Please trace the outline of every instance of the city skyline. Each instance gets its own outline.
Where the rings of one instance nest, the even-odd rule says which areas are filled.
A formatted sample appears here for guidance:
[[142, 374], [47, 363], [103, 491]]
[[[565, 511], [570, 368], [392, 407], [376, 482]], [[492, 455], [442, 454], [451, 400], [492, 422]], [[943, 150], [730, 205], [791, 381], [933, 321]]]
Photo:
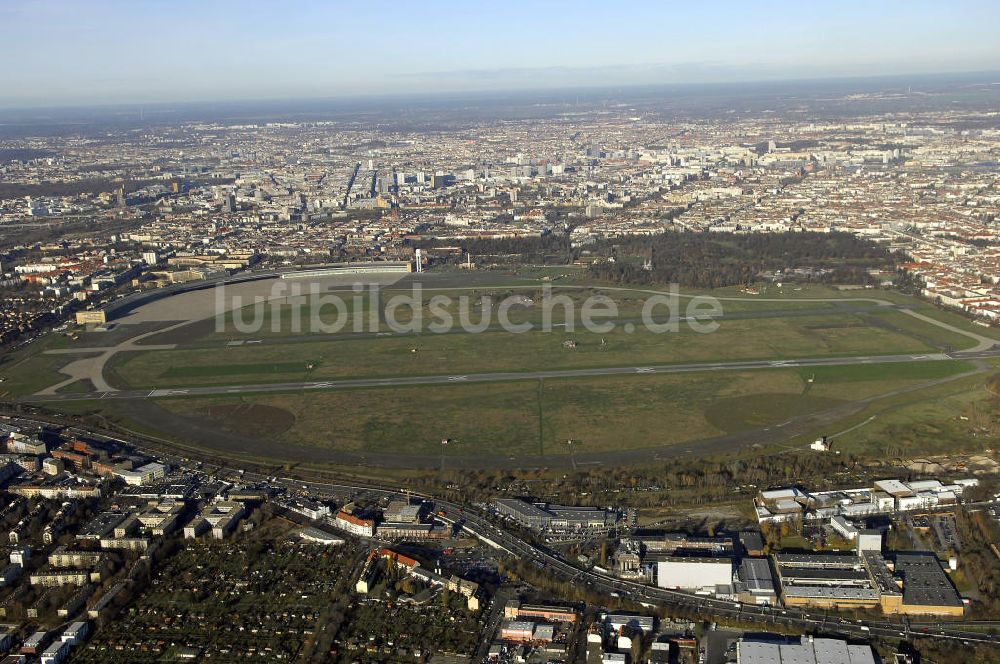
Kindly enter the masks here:
[[1000, 48], [988, 34], [1000, 17], [1000, 7], [982, 2], [964, 2], [958, 7], [920, 1], [901, 8], [851, 2], [833, 7], [794, 8], [778, 1], [750, 7], [727, 1], [693, 7], [634, 2], [613, 9], [596, 3], [507, 3], [500, 7], [468, 7], [455, 3], [426, 4], [415, 11], [380, 1], [362, 6], [333, 6], [308, 0], [281, 4], [263, 3], [249, 7], [225, 0], [207, 3], [138, 4], [107, 0], [80, 5], [59, 0], [15, 0], [0, 7], [0, 36], [13, 52], [28, 55], [0, 75], [4, 93], [0, 108], [102, 104], [350, 97], [396, 94], [558, 89], [577, 87], [739, 82], [988, 71], [1000, 60]]
[[0, 517], [7, 544], [0, 582], [0, 664], [102, 664], [154, 662], [345, 664], [667, 664], [905, 664], [998, 661], [1000, 613], [1000, 139], [1000, 48], [990, 34], [1000, 10], [982, 3], [801, 7], [776, 2], [665, 7], [648, 2], [511, 2], [491, 7], [373, 2], [342, 7], [313, 0], [129, 0], [0, 0], [0, 35], [9, 49], [0, 98]]

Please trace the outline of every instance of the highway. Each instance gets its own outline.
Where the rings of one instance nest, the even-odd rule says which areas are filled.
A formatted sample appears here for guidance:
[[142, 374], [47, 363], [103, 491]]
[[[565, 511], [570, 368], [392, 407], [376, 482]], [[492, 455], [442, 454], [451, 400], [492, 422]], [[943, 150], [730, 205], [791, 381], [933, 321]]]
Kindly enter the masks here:
[[436, 501], [437, 510], [444, 508], [450, 517], [459, 520], [467, 532], [486, 541], [495, 540], [501, 549], [512, 553], [523, 560], [543, 565], [549, 570], [584, 583], [597, 590], [639, 603], [673, 607], [713, 616], [766, 625], [771, 624], [800, 629], [806, 632], [852, 639], [867, 639], [873, 637], [896, 639], [924, 637], [981, 643], [1000, 643], [1000, 637], [979, 632], [969, 632], [953, 628], [947, 623], [937, 624], [924, 630], [912, 631], [907, 623], [850, 620], [833, 615], [812, 613], [796, 609], [750, 605], [698, 595], [683, 591], [657, 588], [623, 580], [591, 570], [583, 570], [550, 551], [524, 541], [494, 523], [456, 505], [442, 501]]
[[504, 372], [350, 379], [280, 383], [121, 390], [81, 393], [38, 394], [20, 398], [22, 402], [53, 402], [104, 399], [123, 399], [128, 400], [194, 396], [237, 395], [318, 390], [336, 390], [377, 387], [397, 387], [423, 385], [438, 385], [586, 377], [642, 375], [827, 366], [986, 359], [1000, 357], [1000, 349], [995, 348], [988, 350], [896, 355], [884, 355], [717, 362], [616, 367], [601, 367], [578, 369], [519, 372]]
[[[444, 518], [491, 547], [576, 582], [581, 582], [598, 591], [642, 604], [671, 607], [701, 614], [760, 625], [765, 629], [770, 625], [792, 628], [803, 632], [850, 639], [882, 638], [891, 640], [929, 638], [984, 644], [1000, 644], [1000, 635], [962, 630], [963, 623], [919, 623], [913, 626], [907, 621], [851, 620], [837, 616], [797, 609], [751, 605], [699, 595], [679, 590], [658, 588], [624, 580], [572, 564], [547, 547], [528, 542], [471, 507], [411, 492], [435, 503], [435, 509], [444, 512]], [[343, 496], [366, 494], [372, 498], [401, 499], [408, 497], [403, 488], [367, 484], [330, 482], [291, 477], [270, 477], [263, 473], [217, 466], [213, 472], [219, 477], [235, 481], [268, 481], [294, 491], [302, 491], [321, 496]], [[165, 452], [162, 442], [125, 440], [103, 432], [70, 426], [69, 433], [118, 442], [149, 453], [174, 466], [190, 465], [190, 453]], [[54, 421], [18, 418], [22, 421], [50, 426]], [[207, 463], [212, 464], [219, 460], [208, 457]]]

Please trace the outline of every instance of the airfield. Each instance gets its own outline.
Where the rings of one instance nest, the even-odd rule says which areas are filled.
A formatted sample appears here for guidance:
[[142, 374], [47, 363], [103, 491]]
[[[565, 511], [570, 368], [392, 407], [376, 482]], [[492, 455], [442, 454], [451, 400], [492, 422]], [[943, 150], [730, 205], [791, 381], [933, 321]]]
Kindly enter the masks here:
[[314, 295], [275, 295], [275, 279], [228, 285], [226, 294], [267, 300], [259, 327], [241, 333], [248, 312], [235, 307], [219, 315], [219, 299], [211, 289], [188, 292], [145, 303], [112, 320], [106, 328], [50, 334], [1, 370], [6, 397], [71, 414], [95, 413], [140, 432], [230, 455], [312, 464], [357, 464], [402, 468], [598, 467], [758, 449], [800, 449], [821, 434], [831, 436], [844, 451], [919, 443], [927, 451], [926, 432], [943, 447], [964, 435], [970, 413], [985, 396], [983, 385], [1000, 356], [1000, 334], [910, 297], [883, 290], [840, 290], [814, 285], [771, 285], [754, 294], [733, 288], [712, 292], [722, 305], [715, 331], [704, 335], [682, 325], [678, 331], [655, 333], [639, 324], [644, 303], [662, 291], [587, 283], [571, 270], [562, 273], [442, 273], [366, 275], [364, 280], [377, 282], [383, 299], [422, 286], [418, 310], [428, 314], [431, 297], [465, 295], [475, 303], [515, 296], [523, 303], [508, 312], [517, 323], [539, 323], [541, 290], [548, 287], [578, 304], [595, 295], [613, 300], [618, 311], [611, 330], [595, 334], [558, 318], [553, 329], [511, 333], [492, 323], [476, 333], [458, 329], [442, 333], [396, 331], [350, 287], [358, 277], [337, 276], [316, 281], [320, 293], [339, 293], [347, 303], [347, 324], [335, 333], [299, 329], [293, 321], [307, 314], [325, 320]]

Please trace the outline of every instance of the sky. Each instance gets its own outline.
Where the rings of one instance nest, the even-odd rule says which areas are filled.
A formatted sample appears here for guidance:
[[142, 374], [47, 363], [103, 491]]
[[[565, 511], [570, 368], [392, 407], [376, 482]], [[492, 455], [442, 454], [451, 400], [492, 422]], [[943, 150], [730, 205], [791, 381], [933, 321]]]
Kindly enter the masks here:
[[994, 0], [779, 2], [767, 0], [556, 0], [416, 0], [0, 0], [0, 43], [4, 57], [0, 72], [0, 107], [18, 107], [293, 98], [327, 98], [393, 94], [621, 86], [643, 84], [708, 83], [1000, 70], [1000, 2]]

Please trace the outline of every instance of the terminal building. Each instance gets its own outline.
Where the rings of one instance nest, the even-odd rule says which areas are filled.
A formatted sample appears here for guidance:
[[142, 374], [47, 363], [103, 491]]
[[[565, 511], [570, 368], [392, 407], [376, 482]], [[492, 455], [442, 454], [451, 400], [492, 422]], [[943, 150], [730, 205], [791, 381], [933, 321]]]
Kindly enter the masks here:
[[409, 273], [414, 271], [413, 263], [406, 261], [372, 261], [373, 262], [335, 264], [317, 269], [308, 269], [282, 273], [280, 278], [285, 280], [318, 278], [348, 275]]

